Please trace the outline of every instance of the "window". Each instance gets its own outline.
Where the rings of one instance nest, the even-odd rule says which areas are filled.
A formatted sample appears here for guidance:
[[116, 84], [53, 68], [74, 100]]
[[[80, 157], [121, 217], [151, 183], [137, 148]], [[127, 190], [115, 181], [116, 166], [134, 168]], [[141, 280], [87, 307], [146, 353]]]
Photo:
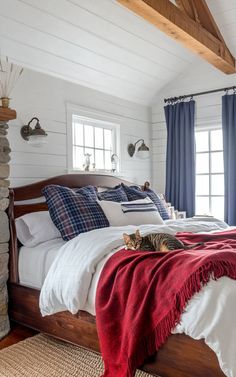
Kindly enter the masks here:
[[73, 169], [83, 169], [83, 166], [85, 158], [85, 154], [90, 154], [91, 168], [98, 170], [111, 170], [111, 156], [114, 152], [115, 148], [115, 130], [112, 125], [87, 118], [83, 118], [73, 114], [73, 120], [72, 124], [73, 132]]
[[199, 215], [210, 214], [221, 219], [224, 219], [224, 176], [223, 153], [222, 129], [209, 129], [211, 130], [196, 131], [195, 135], [196, 145], [196, 214]]
[[[117, 154], [117, 145], [119, 124], [114, 123], [104, 120], [102, 116], [98, 116], [98, 119], [94, 118], [96, 113], [92, 113], [93, 117], [87, 117], [79, 114], [79, 109], [77, 112], [72, 110], [69, 115], [70, 115], [68, 125], [69, 125], [68, 136], [68, 149], [71, 154], [68, 159], [69, 163], [69, 169], [76, 170], [84, 170], [85, 157], [86, 153], [90, 155], [90, 170], [111, 171], [112, 168], [111, 163], [111, 157], [113, 153]], [[71, 122], [72, 124], [72, 131], [71, 128]]]

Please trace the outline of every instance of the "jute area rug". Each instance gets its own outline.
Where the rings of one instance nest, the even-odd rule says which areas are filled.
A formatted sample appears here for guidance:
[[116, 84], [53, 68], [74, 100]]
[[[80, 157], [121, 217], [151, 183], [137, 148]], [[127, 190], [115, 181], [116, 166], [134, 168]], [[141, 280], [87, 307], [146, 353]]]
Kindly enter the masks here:
[[[74, 377], [98, 377], [102, 375], [103, 371], [103, 365], [101, 356], [94, 352], [56, 340], [50, 338], [43, 335], [36, 335], [0, 351], [0, 377]], [[135, 377], [151, 377], [151, 375], [137, 370]]]

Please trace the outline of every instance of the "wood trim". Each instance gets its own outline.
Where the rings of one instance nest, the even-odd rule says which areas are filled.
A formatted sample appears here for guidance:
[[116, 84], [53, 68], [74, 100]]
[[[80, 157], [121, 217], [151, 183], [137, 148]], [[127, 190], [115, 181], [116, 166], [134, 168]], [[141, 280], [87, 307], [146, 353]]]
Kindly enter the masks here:
[[14, 192], [11, 188], [9, 191], [9, 206], [7, 210], [9, 219], [10, 240], [9, 241], [9, 281], [12, 282], [18, 283], [19, 279], [18, 272], [18, 258], [19, 260], [18, 244], [16, 232], [15, 222], [14, 209]]
[[[9, 284], [9, 296], [10, 300], [9, 309], [10, 318], [15, 321], [21, 324], [59, 339], [94, 350], [99, 352], [99, 342], [97, 334], [95, 317], [86, 312], [80, 311], [77, 315], [73, 315], [68, 312], [64, 312], [53, 315], [42, 317], [39, 310], [39, 291], [34, 289], [15, 284]], [[156, 376], [167, 377], [201, 377], [205, 376], [210, 377], [224, 377], [224, 373], [220, 370], [217, 358], [213, 351], [205, 344], [203, 340], [195, 340], [183, 334], [171, 335], [155, 356], [149, 359], [140, 369]]]
[[11, 120], [16, 119], [17, 116], [16, 111], [9, 108], [6, 108], [0, 107], [0, 121], [5, 121], [7, 122]]
[[[231, 74], [236, 72], [235, 63], [235, 59], [223, 41], [211, 33], [197, 21], [192, 19], [187, 13], [182, 11], [169, 0], [117, 0], [117, 1], [143, 18], [154, 25], [163, 32], [203, 58], [218, 69], [227, 74]], [[199, 1], [203, 4], [202, 0], [197, 0], [193, 3], [195, 4]]]

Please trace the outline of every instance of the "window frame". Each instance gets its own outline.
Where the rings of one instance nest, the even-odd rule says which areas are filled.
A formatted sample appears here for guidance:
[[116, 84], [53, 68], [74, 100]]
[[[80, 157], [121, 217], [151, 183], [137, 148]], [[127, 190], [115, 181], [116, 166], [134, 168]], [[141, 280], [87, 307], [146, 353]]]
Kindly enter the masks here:
[[[86, 120], [86, 124], [91, 125], [95, 127], [99, 127], [112, 130], [112, 140], [113, 148], [112, 152], [120, 156], [120, 122], [118, 118], [109, 114], [92, 109], [80, 106], [69, 104], [67, 104], [67, 167], [67, 172], [84, 172], [84, 169], [79, 169], [74, 167], [73, 162], [73, 151], [74, 147], [73, 138], [74, 140], [73, 131], [73, 117], [76, 116], [83, 121]], [[94, 172], [114, 174], [111, 170], [101, 169], [96, 169], [94, 170], [90, 169], [90, 173]], [[119, 172], [119, 162], [118, 160], [117, 168], [117, 172]], [[91, 149], [99, 149], [94, 147]], [[101, 148], [102, 151], [106, 150]]]
[[[212, 150], [211, 147], [211, 132], [214, 131], [218, 130], [222, 130], [222, 126], [219, 124], [214, 124], [216, 125], [196, 127], [198, 128], [195, 129], [195, 134], [199, 132], [208, 132], [208, 150], [199, 152], [195, 151], [195, 156], [208, 153], [209, 155], [209, 172], [207, 173], [195, 173], [196, 179], [198, 175], [199, 176], [209, 176], [209, 193], [208, 195], [204, 195], [200, 194], [200, 195], [195, 194], [195, 198], [196, 202], [198, 197], [208, 198], [209, 202], [209, 211], [208, 215], [212, 215], [212, 198], [224, 198], [225, 194], [216, 194], [218, 195], [212, 194], [212, 176], [223, 175], [224, 178], [224, 168], [222, 172], [212, 172], [212, 154], [219, 152], [223, 152], [223, 146], [222, 144], [222, 149], [218, 150]], [[196, 211], [196, 215], [203, 215], [205, 214], [198, 214]]]

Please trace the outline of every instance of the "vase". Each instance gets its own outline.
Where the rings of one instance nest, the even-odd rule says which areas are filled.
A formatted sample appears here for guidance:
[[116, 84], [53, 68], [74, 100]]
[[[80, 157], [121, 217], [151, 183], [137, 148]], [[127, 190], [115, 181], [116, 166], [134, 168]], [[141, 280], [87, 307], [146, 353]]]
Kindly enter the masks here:
[[11, 98], [6, 97], [2, 97], [1, 99], [2, 103], [2, 107], [4, 108], [8, 108], [9, 107], [10, 99]]

